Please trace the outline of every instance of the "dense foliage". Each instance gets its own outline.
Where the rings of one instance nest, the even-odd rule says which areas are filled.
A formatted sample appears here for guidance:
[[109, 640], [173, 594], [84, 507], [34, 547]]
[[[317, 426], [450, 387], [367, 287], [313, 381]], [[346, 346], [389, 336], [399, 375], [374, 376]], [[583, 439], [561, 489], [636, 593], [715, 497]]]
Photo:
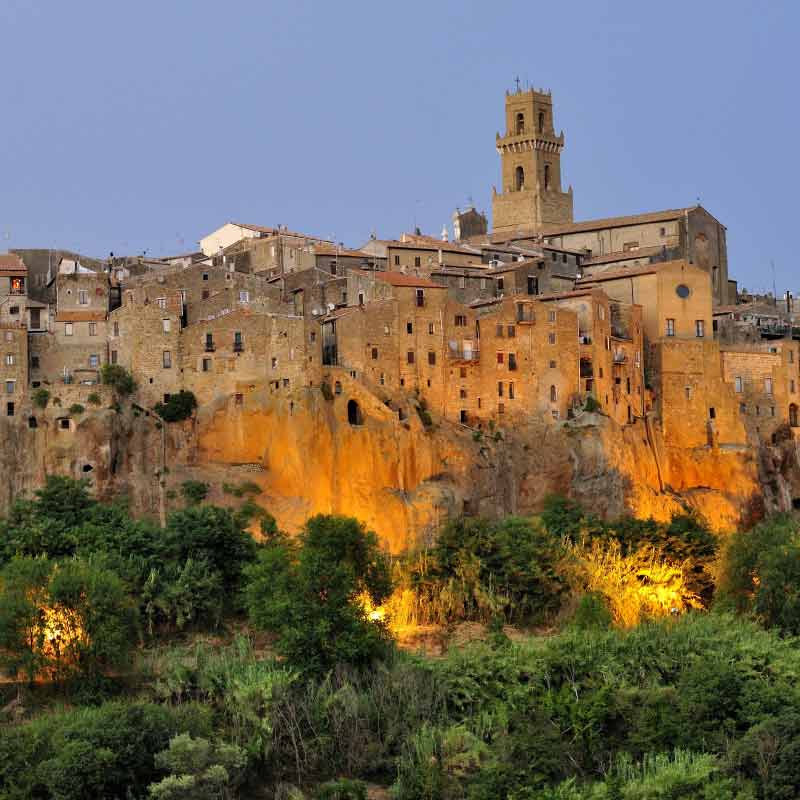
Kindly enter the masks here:
[[167, 422], [176, 422], [185, 420], [190, 418], [197, 407], [197, 402], [195, 396], [191, 391], [181, 390], [180, 392], [170, 395], [169, 399], [165, 402], [159, 402], [155, 404], [154, 410], [161, 418]]
[[[373, 533], [351, 517], [312, 516], [296, 538], [279, 532], [274, 519], [247, 500], [237, 510], [204, 504], [205, 492], [168, 516], [165, 528], [131, 516], [123, 503], [99, 503], [86, 482], [52, 477], [31, 499], [17, 501], [0, 525], [0, 656], [7, 671], [21, 679], [5, 693], [16, 697], [0, 720], [0, 800], [98, 798], [315, 798], [364, 800], [369, 782], [391, 787], [394, 800], [775, 800], [800, 796], [800, 620], [800, 535], [795, 517], [779, 517], [720, 541], [691, 515], [664, 523], [630, 520], [604, 522], [563, 499], [550, 498], [540, 519], [460, 520], [446, 524], [433, 546], [390, 563]], [[478, 640], [432, 659], [405, 654], [392, 647], [391, 632], [408, 622], [480, 628]], [[258, 485], [223, 485], [229, 499], [257, 495]], [[546, 626], [547, 636], [518, 635], [528, 625]], [[247, 527], [261, 528], [258, 544]]]

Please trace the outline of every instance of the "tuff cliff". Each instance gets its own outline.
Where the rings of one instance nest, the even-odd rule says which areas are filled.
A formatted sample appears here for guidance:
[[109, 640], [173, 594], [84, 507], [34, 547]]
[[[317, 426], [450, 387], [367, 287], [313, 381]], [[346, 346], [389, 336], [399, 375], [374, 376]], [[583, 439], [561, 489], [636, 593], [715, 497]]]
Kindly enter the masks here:
[[[796, 444], [791, 440], [759, 452], [754, 448], [676, 448], [664, 442], [658, 425], [651, 421], [621, 427], [603, 415], [586, 413], [565, 425], [537, 423], [480, 433], [418, 412], [414, 399], [387, 404], [356, 381], [345, 381], [341, 395], [325, 395], [316, 387], [281, 396], [256, 387], [240, 405], [231, 397], [201, 407], [194, 420], [165, 426], [149, 413], [134, 408], [89, 410], [71, 420], [69, 429], [62, 427], [64, 415], [55, 408], [39, 415], [36, 429], [2, 420], [3, 447], [1, 457], [3, 506], [40, 484], [49, 472], [91, 478], [100, 496], [126, 495], [137, 512], [156, 516], [181, 503], [176, 493], [184, 479], [205, 480], [211, 487], [209, 501], [224, 503], [236, 502], [221, 486], [251, 480], [263, 490], [255, 500], [273, 514], [282, 528], [295, 532], [313, 512], [352, 514], [374, 529], [393, 552], [430, 540], [445, 518], [465, 513], [490, 515], [535, 513], [549, 493], [566, 493], [601, 515], [613, 517], [626, 513], [665, 520], [678, 511], [694, 509], [722, 532], [765, 512], [787, 509], [800, 486]], [[358, 424], [350, 424], [347, 406], [358, 403]]]

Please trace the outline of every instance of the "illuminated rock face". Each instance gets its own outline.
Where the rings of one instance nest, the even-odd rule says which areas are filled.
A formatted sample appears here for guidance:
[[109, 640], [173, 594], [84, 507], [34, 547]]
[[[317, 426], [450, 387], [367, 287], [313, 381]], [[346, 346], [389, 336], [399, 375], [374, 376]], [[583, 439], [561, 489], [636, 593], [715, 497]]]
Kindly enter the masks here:
[[657, 423], [620, 426], [600, 414], [587, 414], [564, 426], [541, 422], [476, 437], [469, 428], [437, 419], [426, 428], [413, 400], [396, 398], [389, 407], [359, 383], [342, 379], [341, 393], [325, 398], [318, 387], [280, 396], [259, 388], [201, 408], [196, 420], [158, 428], [153, 417], [117, 414], [107, 409], [87, 411], [66, 430], [61, 430], [56, 408], [41, 414], [35, 429], [2, 421], [5, 445], [0, 456], [3, 492], [0, 504], [5, 509], [15, 497], [40, 485], [48, 472], [90, 478], [100, 497], [125, 494], [136, 512], [154, 515], [180, 505], [180, 483], [189, 478], [210, 484], [209, 502], [238, 505], [243, 501], [223, 492], [223, 485], [254, 481], [263, 491], [253, 499], [275, 516], [281, 528], [295, 533], [311, 513], [333, 513], [357, 516], [376, 532], [393, 552], [431, 540], [445, 519], [467, 512], [489, 516], [536, 513], [549, 493], [567, 494], [598, 515], [614, 517], [627, 513], [661, 520], [694, 508], [717, 530], [730, 530], [755, 514], [786, 509], [800, 493], [800, 473], [794, 440], [765, 454], [748, 447], [677, 447], [665, 442]]

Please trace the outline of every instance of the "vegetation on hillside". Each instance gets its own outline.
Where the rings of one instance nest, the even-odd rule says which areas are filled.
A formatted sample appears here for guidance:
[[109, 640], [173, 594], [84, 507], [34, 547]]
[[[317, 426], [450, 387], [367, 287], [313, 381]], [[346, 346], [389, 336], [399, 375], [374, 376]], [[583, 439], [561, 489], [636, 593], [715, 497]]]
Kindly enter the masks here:
[[[367, 782], [390, 787], [394, 800], [654, 800], [658, 799], [763, 800], [800, 796], [800, 641], [800, 531], [796, 518], [784, 515], [720, 540], [690, 515], [665, 524], [633, 520], [606, 523], [561, 498], [551, 498], [540, 517], [448, 522], [433, 547], [390, 562], [364, 524], [350, 518], [321, 515], [310, 518], [299, 536], [290, 539], [247, 499], [238, 510], [205, 504], [206, 493], [186, 492], [186, 507], [169, 515], [165, 528], [130, 515], [123, 502], [98, 503], [85, 482], [52, 476], [32, 498], [17, 501], [0, 525], [0, 661], [13, 682], [4, 685], [8, 705], [0, 722], [0, 796], [3, 800], [95, 798], [365, 798]], [[482, 639], [430, 659], [397, 650], [392, 635], [407, 625], [457, 626], [483, 623]], [[508, 623], [547, 635], [509, 635]], [[257, 485], [244, 485], [228, 497], [258, 494]], [[260, 523], [258, 543], [247, 530]]]

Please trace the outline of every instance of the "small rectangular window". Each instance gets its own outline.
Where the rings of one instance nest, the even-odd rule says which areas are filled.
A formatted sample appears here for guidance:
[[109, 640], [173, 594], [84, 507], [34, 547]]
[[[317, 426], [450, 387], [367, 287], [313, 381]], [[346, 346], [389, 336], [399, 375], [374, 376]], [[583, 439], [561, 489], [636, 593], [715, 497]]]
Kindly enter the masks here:
[[413, 332], [413, 323], [409, 321], [406, 326], [407, 334], [412, 334]]
[[556, 334], [551, 332], [548, 336], [548, 341], [550, 345], [555, 345], [556, 343]]
[[695, 324], [696, 330], [696, 338], [703, 338], [705, 330], [704, 325], [704, 320], [696, 320]]
[[503, 364], [505, 359], [505, 354], [502, 352], [497, 352], [496, 356], [497, 360], [497, 364]]
[[513, 382], [509, 382], [508, 389], [508, 395], [509, 399], [514, 399], [515, 397], [515, 393], [514, 384]]
[[78, 303], [81, 305], [87, 305], [89, 302], [88, 295], [88, 291], [81, 288], [78, 292]]
[[15, 390], [15, 380], [7, 380], [5, 385], [7, 394], [14, 394]]
[[743, 379], [739, 376], [735, 376], [735, 391], [740, 394], [743, 390]]
[[203, 358], [202, 361], [202, 371], [205, 372], [209, 372], [211, 369], [211, 365], [212, 363], [210, 358]]
[[416, 303], [416, 307], [424, 307], [425, 303], [424, 294], [424, 290], [418, 288], [415, 293]]
[[666, 321], [666, 336], [671, 337], [675, 336], [675, 319], [669, 318]]
[[498, 382], [498, 396], [503, 398], [504, 394], [504, 384], [501, 380], [501, 382]]
[[499, 324], [497, 325], [496, 326], [496, 337], [501, 338], [505, 337], [504, 336], [504, 329], [505, 331], [504, 325], [500, 324]]
[[117, 365], [118, 361], [118, 351], [116, 350], [111, 350], [110, 353], [110, 358], [111, 364]]
[[773, 391], [773, 382], [772, 378], [768, 377], [764, 381], [764, 387], [766, 395], [772, 395]]
[[513, 325], [508, 325], [507, 328], [507, 334], [508, 338], [515, 338], [515, 326]]
[[156, 299], [156, 306], [162, 310], [166, 309], [166, 299], [165, 297], [161, 297]]
[[32, 355], [31, 358], [31, 368], [34, 369], [38, 369], [39, 367], [39, 356], [37, 355]]
[[202, 280], [204, 281], [208, 281], [209, 279], [209, 273], [205, 272], [203, 273], [202, 274]]
[[407, 363], [410, 364], [414, 364], [415, 362], [415, 355], [414, 351], [408, 351], [407, 354]]
[[115, 321], [113, 324], [113, 336], [117, 338], [120, 334], [120, 330], [119, 323]]
[[6, 354], [5, 361], [6, 366], [13, 366], [15, 362], [15, 356], [12, 354]]
[[163, 368], [167, 369], [171, 368], [171, 351], [165, 350], [162, 354], [162, 364]]
[[516, 353], [508, 353], [508, 367], [510, 371], [516, 371], [517, 367]]
[[435, 331], [435, 326], [433, 322], [428, 323], [428, 329], [429, 335], [434, 335]]
[[395, 266], [399, 266], [400, 264], [400, 259], [399, 255], [395, 255], [394, 258], [394, 264]]
[[429, 351], [428, 354], [428, 364], [432, 366], [436, 364], [436, 353], [433, 351]]
[[456, 315], [454, 322], [455, 326], [460, 327], [465, 327], [467, 324], [466, 315]]
[[171, 332], [171, 320], [169, 319], [162, 319], [162, 332], [167, 333]]
[[250, 302], [249, 301], [249, 291], [243, 290], [239, 292], [239, 302], [246, 303]]
[[551, 309], [548, 313], [548, 321], [551, 322], [555, 322], [556, 320], [556, 311]]
[[94, 369], [98, 368], [99, 364], [99, 356], [96, 354], [90, 354], [88, 362], [89, 363], [89, 367]]
[[88, 332], [90, 336], [96, 336], [97, 334], [97, 323], [95, 322], [89, 322], [88, 325]]
[[64, 335], [67, 336], [72, 336], [73, 334], [73, 323], [69, 322], [65, 322], [64, 327]]

